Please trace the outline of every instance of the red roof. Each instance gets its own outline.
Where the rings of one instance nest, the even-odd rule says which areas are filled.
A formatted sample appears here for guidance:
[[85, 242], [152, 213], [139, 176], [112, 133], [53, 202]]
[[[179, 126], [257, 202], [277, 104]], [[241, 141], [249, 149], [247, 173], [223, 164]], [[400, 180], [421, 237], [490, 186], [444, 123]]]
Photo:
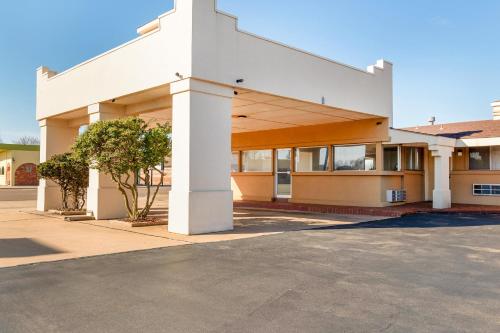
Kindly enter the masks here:
[[432, 125], [403, 128], [405, 130], [418, 133], [436, 135], [451, 138], [458, 139], [481, 138], [485, 138], [500, 137], [500, 120], [482, 120], [480, 121], [474, 121]]

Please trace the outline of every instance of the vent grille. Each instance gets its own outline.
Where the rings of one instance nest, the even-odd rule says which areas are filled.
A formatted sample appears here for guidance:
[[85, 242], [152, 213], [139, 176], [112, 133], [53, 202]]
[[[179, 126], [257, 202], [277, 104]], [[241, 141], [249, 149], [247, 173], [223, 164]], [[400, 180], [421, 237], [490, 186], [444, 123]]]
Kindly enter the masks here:
[[476, 196], [500, 196], [500, 184], [474, 184], [473, 187], [473, 195]]
[[405, 202], [407, 199], [407, 195], [406, 190], [387, 190], [386, 194], [387, 196], [387, 202], [393, 203], [400, 202]]

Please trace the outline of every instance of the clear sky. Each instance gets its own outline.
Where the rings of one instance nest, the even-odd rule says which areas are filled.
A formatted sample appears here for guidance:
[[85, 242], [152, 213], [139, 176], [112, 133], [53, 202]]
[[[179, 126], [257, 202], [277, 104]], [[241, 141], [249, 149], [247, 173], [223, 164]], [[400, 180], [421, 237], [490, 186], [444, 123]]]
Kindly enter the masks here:
[[[394, 105], [395, 127], [423, 124], [432, 115], [442, 122], [491, 118], [491, 102], [500, 98], [500, 0], [467, 1], [461, 0], [426, 0], [412, 1], [390, 0], [319, 0], [311, 1], [275, 0], [219, 0], [218, 8], [238, 16], [240, 28], [357, 67], [364, 68], [382, 57], [394, 63]], [[17, 0], [2, 2], [0, 10], [0, 116], [0, 137], [7, 142], [23, 135], [38, 135], [38, 126], [35, 120], [35, 69], [43, 64], [57, 71], [62, 71], [135, 37], [137, 27], [151, 20], [172, 7], [172, 0]]]

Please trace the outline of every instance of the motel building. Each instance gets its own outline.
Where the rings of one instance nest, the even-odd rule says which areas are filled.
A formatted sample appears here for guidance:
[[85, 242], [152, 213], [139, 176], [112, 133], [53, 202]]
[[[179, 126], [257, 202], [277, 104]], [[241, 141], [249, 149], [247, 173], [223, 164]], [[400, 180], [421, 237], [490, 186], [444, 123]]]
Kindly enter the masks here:
[[[292, 202], [350, 206], [381, 207], [432, 200], [435, 209], [449, 208], [452, 203], [500, 205], [500, 121], [495, 120], [455, 125], [438, 125], [400, 130], [392, 128], [393, 108], [392, 64], [381, 59], [366, 69], [359, 69], [239, 30], [237, 18], [217, 10], [215, 0], [177, 0], [173, 9], [138, 29], [138, 38], [60, 73], [42, 66], [37, 72], [37, 113], [41, 134], [40, 161], [69, 150], [81, 127], [97, 121], [137, 115], [152, 121], [170, 121], [173, 127], [172, 186], [169, 197], [169, 231], [183, 234], [198, 234], [233, 229], [233, 200], [270, 201], [281, 199]], [[98, 219], [123, 218], [126, 214], [121, 195], [108, 176], [91, 169], [89, 182], [87, 208]], [[60, 206], [60, 194], [55, 184], [41, 180], [38, 192], [38, 210], [45, 211]], [[500, 107], [499, 102], [493, 104], [498, 119]]]
[[21, 186], [38, 186], [37, 165], [39, 164], [40, 150], [38, 145], [6, 144], [0, 143], [0, 187]]

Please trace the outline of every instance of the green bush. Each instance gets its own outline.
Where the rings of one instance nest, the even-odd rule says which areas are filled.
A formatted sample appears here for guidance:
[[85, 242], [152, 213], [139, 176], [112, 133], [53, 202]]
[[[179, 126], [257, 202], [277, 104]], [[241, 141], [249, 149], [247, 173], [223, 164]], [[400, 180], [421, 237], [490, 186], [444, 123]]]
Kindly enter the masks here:
[[[49, 160], [40, 164], [37, 169], [40, 178], [53, 181], [60, 187], [62, 198], [62, 210], [82, 210], [85, 204], [86, 190], [88, 186], [89, 170], [88, 163], [83, 159], [78, 158], [75, 154], [69, 153], [53, 155]], [[70, 197], [72, 200], [72, 205], [70, 206], [69, 201]]]
[[[154, 170], [160, 173], [163, 179], [164, 173], [157, 166], [161, 164], [167, 156], [171, 156], [171, 127], [167, 124], [159, 124], [152, 128], [142, 119], [134, 117], [130, 117], [116, 120], [102, 121], [91, 124], [87, 130], [77, 140], [73, 148], [75, 153], [80, 159], [84, 159], [91, 167], [111, 176], [124, 198], [124, 202], [128, 212], [129, 219], [133, 221], [142, 220], [146, 218], [159, 190], [161, 182], [153, 188], [152, 183], [152, 171]], [[147, 189], [146, 203], [144, 208], [138, 209], [138, 197], [137, 176], [141, 178]], [[139, 176], [142, 169], [145, 176]]]

